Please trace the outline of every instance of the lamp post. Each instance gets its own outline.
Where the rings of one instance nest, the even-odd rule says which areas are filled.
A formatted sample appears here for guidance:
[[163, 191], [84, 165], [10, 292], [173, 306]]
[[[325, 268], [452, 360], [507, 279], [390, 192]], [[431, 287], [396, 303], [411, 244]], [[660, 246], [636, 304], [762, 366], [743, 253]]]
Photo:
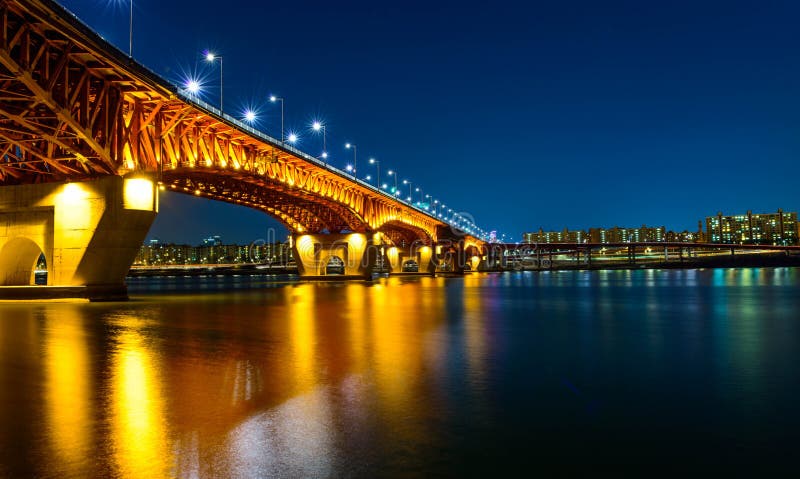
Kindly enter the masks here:
[[405, 179], [401, 182], [405, 185], [407, 184], [409, 188], [409, 194], [407, 200], [408, 201], [410, 202], [411, 201], [412, 191], [412, 182]]
[[380, 161], [379, 161], [374, 158], [370, 158], [369, 161], [370, 164], [375, 164], [377, 168], [377, 175], [376, 184], [379, 188], [380, 186]]
[[130, 11], [129, 34], [129, 57], [132, 58], [133, 33], [133, 0], [130, 0]]
[[321, 131], [323, 136], [323, 149], [321, 155], [322, 160], [323, 158], [325, 164], [327, 165], [327, 161], [326, 140], [326, 126], [319, 121], [314, 121], [312, 124], [312, 129], [317, 132]]
[[353, 158], [354, 158], [352, 171], [353, 173], [354, 178], [357, 179], [357, 145], [350, 143], [346, 143], [345, 147], [348, 149], [353, 149]]
[[271, 95], [270, 98], [271, 103], [280, 102], [281, 112], [281, 140], [282, 144], [285, 140], [284, 127], [284, 100], [282, 97], [278, 97], [274, 95]]
[[397, 178], [398, 176], [395, 170], [390, 170], [386, 173], [390, 176], [394, 176], [394, 188], [393, 193], [396, 195], [398, 192], [398, 183]]
[[419, 201], [416, 203], [420, 206], [423, 200], [423, 193], [422, 188], [418, 187], [413, 191], [420, 193]]
[[205, 58], [209, 63], [213, 63], [215, 60], [219, 60], [220, 80], [220, 113], [224, 112], [223, 111], [223, 68], [222, 55], [216, 55], [211, 52], [207, 52]]

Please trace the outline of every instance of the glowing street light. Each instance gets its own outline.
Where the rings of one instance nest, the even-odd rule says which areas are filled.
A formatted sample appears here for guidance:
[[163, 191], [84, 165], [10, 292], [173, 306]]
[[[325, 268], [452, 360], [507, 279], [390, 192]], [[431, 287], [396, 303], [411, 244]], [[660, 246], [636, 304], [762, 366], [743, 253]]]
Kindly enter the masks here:
[[409, 188], [409, 192], [408, 199], [407, 201], [411, 201], [412, 189], [412, 182], [406, 179], [405, 179], [401, 182], [405, 185], [407, 184]]
[[298, 137], [295, 133], [291, 132], [290, 132], [287, 138], [290, 143], [294, 143], [298, 141]]
[[212, 64], [215, 60], [219, 60], [220, 80], [220, 112], [223, 113], [223, 64], [221, 55], [216, 55], [211, 52], [207, 52], [205, 56], [206, 61]]
[[352, 170], [354, 177], [355, 178], [356, 178], [357, 170], [357, 145], [350, 143], [345, 143], [345, 148], [349, 149], [353, 148], [353, 163]]
[[194, 95], [196, 95], [201, 90], [200, 85], [198, 81], [193, 79], [191, 79], [186, 82], [185, 87], [188, 92]]
[[379, 161], [374, 158], [370, 158], [369, 160], [369, 164], [373, 164], [376, 165], [377, 169], [377, 174], [376, 185], [380, 185], [380, 161]]
[[390, 176], [394, 176], [394, 188], [393, 193], [395, 193], [399, 192], [398, 185], [398, 179], [397, 181], [398, 176], [395, 170], [390, 170], [386, 173]]
[[[320, 157], [326, 160], [328, 156], [326, 149], [326, 126], [319, 121], [314, 121], [312, 124], [312, 129], [317, 132], [321, 131], [323, 136], [323, 149]], [[328, 161], [325, 161], [326, 166]]]
[[281, 110], [281, 142], [285, 142], [284, 125], [284, 99], [280, 97], [274, 96], [276, 95], [271, 95], [269, 99], [272, 103], [280, 102]]
[[247, 110], [244, 115], [244, 119], [248, 122], [252, 123], [256, 118], [256, 116], [255, 112], [251, 110]]

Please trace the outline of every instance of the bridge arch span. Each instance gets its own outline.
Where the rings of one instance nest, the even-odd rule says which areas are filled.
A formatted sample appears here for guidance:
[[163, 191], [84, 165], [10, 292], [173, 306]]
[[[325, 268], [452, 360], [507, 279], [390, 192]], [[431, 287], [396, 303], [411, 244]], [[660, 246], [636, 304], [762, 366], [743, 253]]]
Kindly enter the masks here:
[[177, 171], [164, 172], [164, 181], [172, 191], [235, 204], [263, 211], [284, 225], [293, 233], [317, 233], [366, 232], [367, 222], [348, 205], [339, 203], [330, 198], [312, 194], [301, 189], [291, 187], [281, 183], [260, 180], [256, 177], [246, 177], [237, 178], [217, 172]]
[[409, 246], [413, 244], [427, 245], [430, 246], [435, 242], [436, 236], [433, 228], [427, 228], [423, 225], [419, 225], [401, 220], [397, 219], [393, 219], [385, 222], [378, 227], [377, 231], [382, 233], [382, 237], [390, 242], [395, 246]]
[[[44, 255], [44, 250], [34, 241], [25, 237], [18, 236], [7, 241], [0, 249], [0, 272], [2, 272], [0, 279], [0, 286], [26, 286], [35, 284], [35, 268], [40, 255]], [[45, 261], [49, 262], [49, 258], [45, 257]]]

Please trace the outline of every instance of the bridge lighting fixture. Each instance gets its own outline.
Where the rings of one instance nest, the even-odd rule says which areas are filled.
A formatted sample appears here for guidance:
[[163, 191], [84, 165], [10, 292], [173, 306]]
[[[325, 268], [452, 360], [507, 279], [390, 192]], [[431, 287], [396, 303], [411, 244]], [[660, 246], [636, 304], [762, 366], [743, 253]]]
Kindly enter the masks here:
[[256, 113], [251, 110], [247, 110], [244, 115], [245, 120], [249, 122], [253, 122], [256, 118]]
[[377, 172], [376, 185], [380, 185], [380, 161], [379, 161], [374, 158], [370, 158], [369, 160], [369, 164], [375, 164], [377, 168]]
[[222, 114], [223, 108], [223, 64], [221, 55], [216, 55], [209, 51], [205, 53], [205, 58], [210, 64], [217, 60], [219, 61], [220, 79], [220, 111]]
[[280, 102], [281, 108], [281, 142], [285, 142], [284, 117], [284, 99], [275, 95], [270, 95], [269, 100], [273, 103]]
[[321, 156], [321, 158], [326, 159], [328, 157], [326, 145], [326, 125], [316, 119], [312, 124], [312, 129], [317, 132], [321, 131], [323, 136], [323, 146]]
[[353, 166], [352, 170], [347, 170], [353, 172], [355, 178], [355, 175], [357, 171], [357, 145], [348, 142], [348, 143], [345, 144], [345, 148], [348, 149], [353, 149]]
[[294, 143], [298, 141], [298, 136], [294, 133], [289, 133], [288, 137], [287, 138], [289, 142]]
[[398, 192], [398, 176], [395, 170], [389, 170], [388, 173], [389, 176], [393, 176], [394, 178], [394, 189], [391, 191], [394, 193]]
[[192, 94], [196, 94], [201, 90], [200, 85], [198, 81], [193, 79], [188, 81], [187, 81], [185, 86], [187, 91]]

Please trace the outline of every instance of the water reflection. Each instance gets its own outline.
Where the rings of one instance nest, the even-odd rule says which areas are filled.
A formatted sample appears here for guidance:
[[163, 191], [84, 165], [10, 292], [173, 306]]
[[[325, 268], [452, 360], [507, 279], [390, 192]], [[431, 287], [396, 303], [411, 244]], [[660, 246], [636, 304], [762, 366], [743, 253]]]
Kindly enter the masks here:
[[45, 399], [48, 427], [48, 437], [59, 462], [64, 465], [65, 475], [72, 476], [88, 475], [87, 462], [92, 453], [91, 429], [87, 427], [94, 420], [90, 416], [92, 409], [91, 405], [92, 393], [89, 346], [80, 312], [73, 308], [64, 308], [59, 316], [58, 327], [52, 327], [45, 330], [44, 346], [44, 356], [46, 376], [45, 383], [46, 388]]
[[125, 477], [167, 477], [172, 470], [173, 462], [168, 436], [164, 400], [160, 375], [161, 366], [156, 353], [147, 342], [143, 334], [136, 330], [122, 330], [113, 340], [117, 343], [111, 361], [111, 389], [110, 394], [113, 455], [120, 474]]
[[[798, 423], [794, 408], [800, 351], [796, 270], [766, 270], [561, 272], [381, 280], [375, 283], [286, 284], [276, 288], [228, 288], [207, 294], [144, 295], [127, 304], [0, 305], [0, 477], [310, 477], [479, 474], [494, 464], [536, 457], [539, 464], [577, 455], [582, 464], [595, 464], [624, 450], [632, 457], [655, 458], [665, 446], [673, 457], [690, 458], [693, 438], [677, 440], [688, 430], [721, 454], [730, 450], [721, 438], [736, 436], [781, 451], [781, 428], [764, 431], [759, 423]], [[651, 430], [659, 430], [665, 442], [638, 441]], [[571, 445], [582, 440], [594, 446], [577, 450]]]

